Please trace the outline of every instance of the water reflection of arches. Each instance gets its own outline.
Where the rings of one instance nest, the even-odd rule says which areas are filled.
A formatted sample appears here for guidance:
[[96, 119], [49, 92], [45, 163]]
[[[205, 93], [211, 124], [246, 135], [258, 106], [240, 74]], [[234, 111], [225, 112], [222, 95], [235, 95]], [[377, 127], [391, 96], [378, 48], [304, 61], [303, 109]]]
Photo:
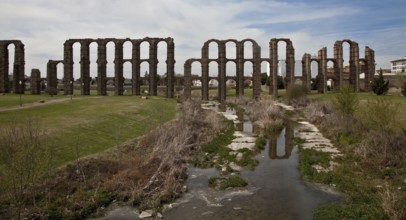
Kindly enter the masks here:
[[[277, 133], [273, 133], [268, 135], [269, 151], [269, 157], [272, 159], [286, 159], [290, 157], [293, 149], [294, 128], [293, 123], [294, 122], [288, 122], [285, 127], [281, 132]], [[283, 146], [284, 148], [284, 154], [280, 155], [282, 148]], [[278, 140], [284, 140], [284, 144], [282, 143], [278, 143]], [[284, 135], [284, 138], [280, 138], [281, 135]]]

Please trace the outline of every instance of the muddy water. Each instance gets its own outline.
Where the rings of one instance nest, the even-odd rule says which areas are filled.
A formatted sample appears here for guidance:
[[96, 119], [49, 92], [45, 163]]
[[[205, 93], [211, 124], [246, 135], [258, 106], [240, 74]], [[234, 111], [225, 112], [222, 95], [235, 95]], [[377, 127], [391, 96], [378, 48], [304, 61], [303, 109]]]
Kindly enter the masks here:
[[[260, 162], [254, 171], [244, 171], [241, 173], [249, 182], [249, 186], [245, 188], [237, 190], [233, 189], [222, 191], [216, 191], [207, 187], [208, 178], [216, 175], [217, 171], [213, 169], [204, 170], [193, 168], [189, 169], [189, 178], [187, 183], [190, 191], [181, 199], [174, 204], [170, 210], [164, 213], [164, 219], [276, 219], [311, 219], [313, 209], [322, 203], [341, 202], [338, 196], [326, 193], [311, 187], [302, 182], [298, 170], [298, 149], [292, 143], [292, 139], [295, 131], [293, 123], [289, 123], [279, 134], [273, 134], [268, 136], [266, 147], [256, 158]], [[243, 125], [237, 126], [243, 131], [251, 134], [253, 127], [245, 116]]]

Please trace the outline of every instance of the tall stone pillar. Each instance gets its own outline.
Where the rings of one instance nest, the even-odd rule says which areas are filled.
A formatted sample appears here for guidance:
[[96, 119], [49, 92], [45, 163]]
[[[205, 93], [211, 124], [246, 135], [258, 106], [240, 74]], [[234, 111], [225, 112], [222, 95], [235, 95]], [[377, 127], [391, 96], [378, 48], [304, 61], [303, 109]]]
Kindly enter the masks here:
[[167, 68], [167, 97], [169, 98], [173, 98], [174, 96], [174, 90], [175, 72], [174, 68], [175, 62], [175, 46], [173, 40], [173, 38], [168, 38], [167, 41], [167, 58], [166, 62]]
[[271, 79], [270, 90], [269, 88], [270, 95], [271, 95], [275, 98], [277, 98], [278, 94], [277, 95], [278, 90], [277, 86], [278, 68], [278, 43], [277, 39], [273, 38], [270, 42], [270, 68], [271, 76], [270, 74]]
[[349, 82], [352, 87], [355, 93], [359, 91], [359, 50], [358, 43], [352, 41], [350, 47], [350, 78]]
[[286, 88], [287, 88], [293, 83], [294, 77], [294, 68], [295, 64], [294, 49], [292, 43], [289, 39], [287, 39], [285, 40], [287, 45], [286, 46], [286, 76], [285, 80]]
[[57, 88], [57, 71], [56, 62], [52, 60], [49, 60], [47, 64], [47, 91], [49, 95], [56, 95], [58, 91]]
[[81, 95], [90, 95], [90, 61], [89, 46], [90, 42], [87, 40], [83, 40], [84, 41], [81, 41], [80, 57], [81, 55], [80, 63], [81, 69], [80, 67], [81, 81]]
[[318, 64], [319, 69], [317, 77], [318, 77], [318, 92], [321, 93], [325, 93], [327, 89], [326, 87], [326, 83], [327, 65], [327, 49], [328, 48], [324, 47], [318, 52], [318, 60], [319, 60]]
[[209, 50], [208, 45], [209, 44], [205, 43], [202, 49], [202, 58], [201, 63], [202, 75], [201, 79], [202, 83], [202, 100], [209, 100]]
[[123, 95], [123, 90], [124, 92], [123, 85], [124, 81], [123, 74], [123, 40], [116, 40], [115, 45], [115, 58], [114, 62], [115, 72], [115, 94], [116, 96], [121, 95]]
[[192, 82], [191, 75], [191, 59], [189, 59], [185, 61], [184, 66], [184, 95], [186, 99], [192, 98], [191, 97]]
[[19, 94], [24, 94], [25, 88], [25, 63], [24, 56], [25, 58], [24, 45], [21, 41], [13, 41], [13, 42], [15, 46], [15, 57], [13, 67], [13, 81], [14, 81], [13, 85], [13, 89], [14, 93]]
[[256, 99], [260, 97], [261, 93], [261, 49], [259, 45], [255, 43], [254, 45], [253, 43], [253, 97]]
[[132, 94], [135, 95], [141, 95], [141, 80], [140, 75], [141, 69], [140, 50], [140, 43], [142, 43], [138, 40], [133, 40], [132, 42], [133, 46], [132, 53]]
[[153, 96], [156, 96], [157, 94], [157, 68], [158, 64], [157, 53], [157, 46], [158, 42], [154, 39], [150, 39], [149, 42], [150, 45], [149, 50], [149, 61], [150, 59], [149, 68], [149, 94]]
[[365, 47], [365, 59], [366, 63], [365, 70], [365, 89], [367, 92], [371, 91], [371, 83], [374, 77], [375, 71], [375, 54], [374, 50], [370, 49], [369, 47]]
[[236, 67], [236, 75], [237, 79], [236, 86], [236, 95], [237, 97], [241, 97], [244, 96], [244, 46], [243, 42], [237, 42], [236, 47], [237, 52], [236, 57], [237, 62]]
[[97, 66], [97, 94], [100, 95], [107, 95], [107, 83], [106, 79], [107, 73], [107, 48], [106, 50], [107, 41], [105, 40], [99, 39], [97, 40], [98, 46]]
[[311, 55], [307, 53], [305, 53], [302, 58], [302, 79], [305, 86], [310, 89], [311, 87], [311, 83], [310, 85], [311, 79]]
[[334, 87], [336, 90], [340, 90], [342, 85], [343, 85], [343, 62], [344, 64], [343, 56], [343, 52], [342, 41], [336, 41], [334, 45], [334, 57], [335, 61], [334, 68], [334, 74], [335, 78], [334, 83], [335, 83]]
[[32, 69], [31, 72], [31, 94], [33, 94], [37, 95], [41, 93], [41, 77], [40, 70], [38, 69]]
[[63, 77], [64, 85], [64, 94], [67, 95], [72, 95], [74, 90], [73, 81], [74, 83], [73, 70], [73, 63], [74, 65], [73, 58], [73, 46], [74, 40], [66, 40], [64, 44], [64, 62], [63, 60], [64, 66], [64, 79]]
[[224, 102], [226, 99], [226, 46], [224, 41], [220, 41], [219, 45], [218, 46], [219, 57], [218, 60], [219, 65], [218, 66], [219, 76], [218, 74], [219, 80], [218, 97], [220, 102]]
[[6, 41], [0, 41], [0, 93], [6, 93], [10, 92], [9, 83], [9, 63], [8, 44]]

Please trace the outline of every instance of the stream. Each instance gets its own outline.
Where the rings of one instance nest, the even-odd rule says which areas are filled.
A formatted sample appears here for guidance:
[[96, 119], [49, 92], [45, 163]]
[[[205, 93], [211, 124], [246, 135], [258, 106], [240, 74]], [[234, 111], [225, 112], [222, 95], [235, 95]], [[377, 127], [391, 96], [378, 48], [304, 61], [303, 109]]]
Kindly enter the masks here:
[[[219, 219], [223, 220], [228, 219], [312, 219], [312, 211], [319, 205], [325, 203], [332, 203], [343, 202], [340, 196], [322, 191], [311, 185], [304, 183], [300, 178], [298, 167], [298, 159], [299, 153], [297, 147], [293, 145], [293, 138], [298, 131], [294, 122], [289, 122], [281, 132], [268, 135], [265, 149], [260, 152], [256, 157], [259, 163], [255, 170], [244, 170], [240, 174], [250, 182], [247, 187], [235, 189], [227, 189], [223, 191], [212, 189], [208, 187], [208, 179], [213, 176], [217, 175], [219, 171], [214, 168], [204, 169], [189, 167], [188, 172], [189, 177], [187, 181], [188, 192], [175, 202], [165, 207], [166, 211], [162, 214], [164, 219]], [[253, 125], [246, 115], [240, 115], [234, 118], [237, 130], [248, 136], [254, 136]], [[224, 113], [227, 118], [232, 119], [236, 114], [235, 109], [227, 108]], [[103, 219], [114, 219], [108, 216]]]

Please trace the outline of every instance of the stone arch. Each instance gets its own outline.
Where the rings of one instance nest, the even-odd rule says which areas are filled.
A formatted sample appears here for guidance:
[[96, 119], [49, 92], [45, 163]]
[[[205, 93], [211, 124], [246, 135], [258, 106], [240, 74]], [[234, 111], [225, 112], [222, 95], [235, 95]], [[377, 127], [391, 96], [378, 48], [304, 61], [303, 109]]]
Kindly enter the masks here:
[[286, 43], [286, 75], [285, 80], [286, 88], [291, 84], [294, 78], [294, 70], [295, 62], [294, 49], [291, 40], [287, 38], [272, 38], [270, 41], [269, 45], [270, 49], [270, 55], [271, 65], [270, 67], [272, 75], [272, 85], [269, 93], [275, 97], [277, 97], [277, 85], [278, 65], [278, 42], [282, 41]]
[[359, 50], [358, 43], [354, 41], [352, 41], [348, 39], [345, 39], [340, 41], [336, 41], [334, 45], [334, 58], [337, 60], [336, 77], [338, 79], [337, 86], [338, 88], [342, 86], [343, 85], [344, 77], [343, 71], [344, 69], [343, 62], [344, 64], [343, 55], [343, 43], [348, 43], [350, 48], [349, 63], [349, 83], [352, 87], [355, 92], [359, 92]]
[[[19, 94], [23, 94], [25, 90], [24, 86], [14, 82], [24, 81], [25, 71], [25, 47], [23, 43], [19, 40], [0, 40], [0, 93], [7, 93], [11, 91], [11, 90], [15, 93]], [[8, 47], [10, 44], [14, 44], [14, 51], [13, 74], [13, 84], [12, 89], [10, 89], [9, 74], [9, 54]]]

